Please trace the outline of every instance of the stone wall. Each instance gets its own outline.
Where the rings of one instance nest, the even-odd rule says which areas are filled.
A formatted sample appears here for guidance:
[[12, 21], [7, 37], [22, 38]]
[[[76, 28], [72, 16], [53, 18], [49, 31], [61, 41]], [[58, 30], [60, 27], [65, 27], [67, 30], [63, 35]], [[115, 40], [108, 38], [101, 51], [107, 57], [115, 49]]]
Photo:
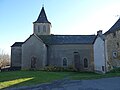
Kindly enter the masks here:
[[[47, 58], [47, 52], [45, 44], [38, 38], [34, 35], [33, 34], [30, 38], [29, 37], [27, 41], [25, 41], [25, 42], [22, 46], [22, 69], [26, 69], [25, 70], [33, 68], [38, 70], [43, 68], [45, 66]], [[32, 63], [33, 65], [36, 67], [32, 67]], [[35, 60], [33, 63], [32, 60]]]
[[11, 47], [11, 67], [21, 67], [21, 57], [22, 51], [21, 46], [14, 46], [16, 47]]
[[[83, 71], [92, 71], [94, 70], [93, 57], [93, 45], [89, 44], [79, 44], [81, 45], [77, 44], [73, 45], [68, 44], [66, 45], [52, 45], [48, 46], [48, 59], [49, 65], [54, 66], [64, 67], [63, 64], [63, 58], [67, 58], [67, 67], [73, 67], [74, 69], [74, 52], [78, 52], [80, 56], [80, 69]], [[84, 68], [84, 61], [83, 61], [86, 57], [88, 60], [88, 68]]]
[[107, 64], [109, 65], [108, 69], [111, 69], [113, 67], [120, 67], [120, 30], [117, 31], [113, 33], [109, 33], [111, 34], [106, 35], [106, 38], [107, 48], [108, 60]]

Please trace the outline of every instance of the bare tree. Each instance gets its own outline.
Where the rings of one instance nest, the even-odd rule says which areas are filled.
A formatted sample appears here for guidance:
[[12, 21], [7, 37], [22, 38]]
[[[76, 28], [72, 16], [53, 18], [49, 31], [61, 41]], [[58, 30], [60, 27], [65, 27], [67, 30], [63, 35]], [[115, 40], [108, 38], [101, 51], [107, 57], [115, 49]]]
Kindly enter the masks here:
[[4, 52], [5, 51], [0, 49], [0, 68], [7, 67], [5, 66], [10, 65], [10, 58], [9, 54], [7, 54]]

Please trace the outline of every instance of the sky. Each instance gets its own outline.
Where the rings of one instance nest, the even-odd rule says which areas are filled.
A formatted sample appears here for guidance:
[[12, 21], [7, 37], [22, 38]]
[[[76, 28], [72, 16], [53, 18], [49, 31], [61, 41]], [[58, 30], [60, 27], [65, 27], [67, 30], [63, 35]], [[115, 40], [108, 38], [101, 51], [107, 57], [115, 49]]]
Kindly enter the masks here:
[[4, 50], [4, 52], [10, 54], [11, 48], [10, 46], [14, 44], [16, 42], [24, 42], [33, 32], [33, 22], [37, 20], [39, 14], [42, 7], [43, 5], [48, 19], [51, 23], [52, 25], [51, 32], [52, 34], [63, 35], [87, 35], [96, 34], [98, 30], [103, 30], [103, 33], [110, 29], [111, 26], [117, 21], [120, 16], [120, 0], [0, 0], [0, 50]]

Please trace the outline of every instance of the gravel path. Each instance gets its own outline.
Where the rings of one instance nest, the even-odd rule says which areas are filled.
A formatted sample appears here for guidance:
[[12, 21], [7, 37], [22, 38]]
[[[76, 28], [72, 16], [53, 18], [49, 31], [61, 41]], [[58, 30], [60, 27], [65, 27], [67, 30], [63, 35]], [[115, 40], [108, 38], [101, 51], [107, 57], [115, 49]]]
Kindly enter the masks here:
[[120, 77], [116, 77], [112, 78], [105, 78], [101, 79], [89, 80], [72, 80], [66, 79], [54, 81], [51, 83], [49, 83], [38, 85], [27, 87], [13, 88], [9, 89], [11, 88], [7, 89], [8, 90], [120, 90]]

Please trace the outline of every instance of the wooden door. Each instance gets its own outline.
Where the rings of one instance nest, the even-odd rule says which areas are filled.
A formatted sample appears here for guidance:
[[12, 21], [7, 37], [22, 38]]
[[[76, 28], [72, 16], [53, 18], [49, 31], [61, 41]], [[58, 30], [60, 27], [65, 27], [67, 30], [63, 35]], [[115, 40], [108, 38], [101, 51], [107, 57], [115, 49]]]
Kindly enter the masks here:
[[36, 67], [36, 57], [32, 57], [31, 60], [31, 69], [35, 69]]
[[74, 66], [77, 71], [81, 70], [80, 69], [80, 56], [78, 52], [74, 52]]

